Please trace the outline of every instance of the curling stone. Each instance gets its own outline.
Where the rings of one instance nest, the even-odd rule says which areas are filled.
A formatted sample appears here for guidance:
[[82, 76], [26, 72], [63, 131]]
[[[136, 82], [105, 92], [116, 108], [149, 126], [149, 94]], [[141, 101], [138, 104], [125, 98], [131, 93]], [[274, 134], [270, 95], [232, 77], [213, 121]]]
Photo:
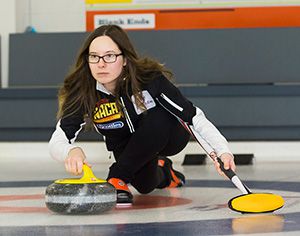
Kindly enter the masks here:
[[91, 169], [87, 165], [83, 165], [83, 174], [82, 178], [78, 179], [63, 179], [57, 180], [46, 188], [45, 195], [45, 202], [48, 209], [54, 212], [62, 214], [96, 214], [104, 212], [109, 210], [116, 206], [116, 197], [117, 199], [116, 191], [113, 185], [104, 180], [96, 178]]

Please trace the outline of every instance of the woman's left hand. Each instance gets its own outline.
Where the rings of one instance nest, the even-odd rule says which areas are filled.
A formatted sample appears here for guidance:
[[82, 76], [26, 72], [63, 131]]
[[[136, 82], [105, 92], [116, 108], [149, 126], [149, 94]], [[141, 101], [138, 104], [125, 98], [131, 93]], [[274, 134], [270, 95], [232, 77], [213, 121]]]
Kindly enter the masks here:
[[[234, 161], [234, 156], [233, 158], [232, 154], [228, 153], [223, 153], [220, 157], [220, 158], [224, 165], [225, 170], [232, 169], [234, 172], [236, 168]], [[220, 167], [220, 165], [216, 159], [215, 157], [214, 165], [215, 163], [215, 167], [219, 174], [225, 177], [227, 176], [223, 173], [223, 172]]]

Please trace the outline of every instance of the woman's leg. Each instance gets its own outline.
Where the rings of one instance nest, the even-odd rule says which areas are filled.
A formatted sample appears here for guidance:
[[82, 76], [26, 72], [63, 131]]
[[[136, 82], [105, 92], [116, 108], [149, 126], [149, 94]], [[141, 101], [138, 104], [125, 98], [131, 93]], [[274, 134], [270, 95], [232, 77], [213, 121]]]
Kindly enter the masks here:
[[161, 108], [154, 108], [156, 109], [149, 110], [145, 116], [141, 121], [138, 128], [121, 154], [117, 156], [117, 160], [110, 168], [110, 172], [108, 178], [117, 178], [121, 179], [127, 183], [131, 183], [139, 192], [144, 193], [150, 192], [164, 181], [164, 175], [162, 168], [158, 167], [158, 155], [173, 155], [181, 151], [186, 145], [189, 139], [189, 135], [175, 118], [166, 111]]
[[[131, 183], [140, 193], [148, 193], [152, 191], [156, 188], [162, 188], [166, 187], [170, 185], [171, 177], [170, 168], [172, 168], [172, 163], [170, 160], [166, 160], [163, 156], [171, 156], [176, 154], [183, 150], [183, 149], [187, 144], [190, 138], [189, 134], [177, 120], [175, 120], [169, 136], [168, 142], [162, 151], [158, 154], [157, 158], [155, 158], [145, 165], [135, 176]], [[163, 167], [158, 165], [158, 161], [169, 162], [167, 163], [163, 163], [167, 166]], [[168, 168], [168, 170], [165, 169]]]
[[164, 182], [165, 178], [165, 174], [162, 169], [162, 168], [158, 167], [158, 157], [154, 158], [141, 168], [135, 175], [131, 182], [131, 185], [140, 193], [145, 194], [149, 193], [159, 186], [161, 182]]

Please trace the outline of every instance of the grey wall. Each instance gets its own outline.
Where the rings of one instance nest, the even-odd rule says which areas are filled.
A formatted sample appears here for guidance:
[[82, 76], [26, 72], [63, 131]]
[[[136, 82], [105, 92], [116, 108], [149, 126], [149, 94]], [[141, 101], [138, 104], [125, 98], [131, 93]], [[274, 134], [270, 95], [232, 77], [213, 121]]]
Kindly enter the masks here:
[[300, 28], [259, 28], [257, 29], [234, 29], [212, 30], [173, 31], [149, 32], [132, 32], [133, 40], [142, 53], [149, 54], [159, 59], [173, 70], [179, 83], [230, 84], [240, 84], [286, 82], [300, 82], [300, 68], [299, 64], [300, 46]]
[[[1, 113], [0, 120], [0, 141], [45, 141], [49, 140], [51, 135], [55, 128], [56, 123], [57, 101], [57, 94], [58, 90], [54, 88], [12, 88], [8, 89], [0, 89], [0, 109]], [[93, 133], [82, 134], [80, 139], [87, 140], [94, 140], [98, 139], [102, 140], [102, 137]]]
[[[299, 61], [300, 51], [299, 41], [300, 37], [300, 28], [274, 29], [236, 29], [214, 30], [176, 31], [130, 31], [129, 34], [140, 53], [150, 55], [160, 60], [173, 70], [182, 93], [196, 105], [203, 109], [208, 117], [223, 133], [230, 140], [300, 140], [300, 134], [300, 81], [298, 77], [300, 73]], [[55, 127], [55, 119], [57, 108], [57, 89], [71, 64], [82, 42], [87, 35], [86, 33], [49, 33], [45, 34], [15, 34], [10, 36], [10, 88], [0, 90], [0, 141], [48, 141]], [[103, 138], [94, 133], [83, 133], [80, 140], [98, 140]], [[196, 86], [199, 84], [208, 84], [205, 86]]]
[[183, 93], [195, 104], [204, 110], [207, 116], [223, 133], [229, 140], [300, 140], [300, 118], [299, 120], [300, 111], [299, 107], [300, 103], [300, 86], [286, 86], [258, 85], [236, 86], [226, 85], [224, 86], [209, 86], [201, 88], [180, 88]]
[[1, 42], [1, 34], [0, 37], [0, 89], [2, 86], [2, 76], [1, 78], [2, 74], [2, 68], [1, 67], [2, 63], [1, 59], [2, 55], [1, 48], [2, 43]]
[[[287, 83], [300, 81], [300, 68], [299, 64], [300, 46], [300, 28], [259, 28], [257, 29], [226, 29], [222, 30], [150, 31], [129, 31], [129, 35], [141, 55], [149, 55], [159, 60], [173, 71], [178, 83], [199, 84], [226, 84]], [[88, 33], [43, 33], [39, 34], [10, 34], [9, 86], [56, 86], [62, 82], [65, 75], [72, 64], [82, 42]]]
[[[218, 127], [228, 140], [300, 140], [300, 111], [299, 107], [300, 101], [300, 86], [274, 86], [270, 85], [224, 86], [214, 86], [196, 87], [180, 87], [182, 93], [196, 105], [203, 109], [210, 120]], [[53, 88], [17, 89], [0, 89], [0, 108], [1, 112], [0, 121], [0, 141], [48, 141], [54, 129], [56, 122], [55, 118], [57, 109], [57, 89]], [[102, 137], [94, 132], [90, 133], [82, 133], [79, 140], [102, 140]]]
[[86, 34], [82, 33], [25, 33], [23, 34], [11, 34], [10, 37], [9, 62], [9, 87], [18, 86], [27, 86], [31, 87], [42, 86], [57, 86], [62, 83], [64, 77], [73, 63], [83, 40]]

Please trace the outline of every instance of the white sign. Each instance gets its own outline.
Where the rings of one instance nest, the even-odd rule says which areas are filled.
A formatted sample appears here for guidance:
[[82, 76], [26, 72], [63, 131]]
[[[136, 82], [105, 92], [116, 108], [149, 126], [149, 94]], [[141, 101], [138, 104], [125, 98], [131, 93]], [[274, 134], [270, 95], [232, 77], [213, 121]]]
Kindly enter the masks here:
[[112, 24], [117, 25], [125, 29], [154, 29], [155, 27], [155, 14], [104, 14], [102, 15], [95, 15], [94, 18], [94, 24], [95, 28], [96, 28], [102, 25]]

